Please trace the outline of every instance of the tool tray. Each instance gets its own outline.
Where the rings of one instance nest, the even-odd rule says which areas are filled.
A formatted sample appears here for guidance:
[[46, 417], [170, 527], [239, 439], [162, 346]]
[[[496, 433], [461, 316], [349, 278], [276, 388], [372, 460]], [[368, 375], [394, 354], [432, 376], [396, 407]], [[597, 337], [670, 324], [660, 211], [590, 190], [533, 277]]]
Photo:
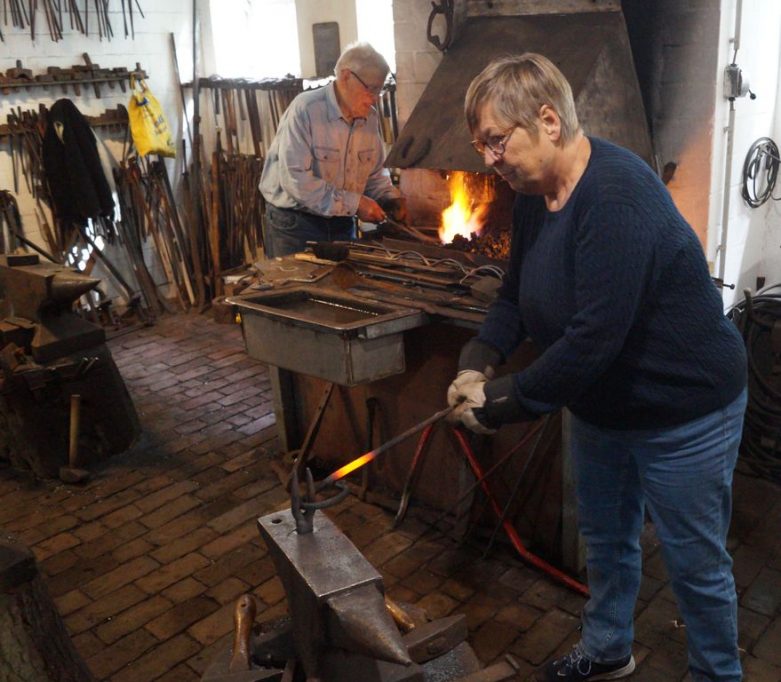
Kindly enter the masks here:
[[296, 286], [273, 291], [257, 292], [231, 297], [226, 300], [240, 312], [246, 348], [252, 357], [276, 366], [349, 386], [374, 380], [405, 371], [403, 331], [423, 325], [428, 317], [419, 310], [353, 296], [342, 291], [310, 286]]

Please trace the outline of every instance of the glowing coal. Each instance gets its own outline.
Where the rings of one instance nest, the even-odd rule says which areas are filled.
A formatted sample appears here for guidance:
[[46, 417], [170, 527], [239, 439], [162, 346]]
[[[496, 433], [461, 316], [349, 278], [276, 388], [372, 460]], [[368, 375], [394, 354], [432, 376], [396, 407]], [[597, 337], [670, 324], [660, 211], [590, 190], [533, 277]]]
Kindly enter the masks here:
[[490, 202], [494, 200], [494, 191], [493, 178], [488, 175], [455, 171], [450, 175], [449, 184], [451, 203], [442, 213], [442, 223], [439, 229], [439, 236], [441, 241], [446, 244], [451, 243], [458, 236], [469, 238], [473, 235], [479, 235], [483, 229]]

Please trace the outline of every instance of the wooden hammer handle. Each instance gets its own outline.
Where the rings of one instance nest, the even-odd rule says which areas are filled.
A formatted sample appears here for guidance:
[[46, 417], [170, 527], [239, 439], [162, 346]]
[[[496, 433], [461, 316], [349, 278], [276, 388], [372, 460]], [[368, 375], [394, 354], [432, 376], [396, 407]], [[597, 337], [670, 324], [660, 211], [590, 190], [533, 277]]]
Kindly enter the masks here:
[[234, 612], [234, 623], [235, 627], [231, 661], [229, 667], [231, 673], [251, 670], [250, 637], [256, 614], [256, 603], [253, 596], [249, 594], [244, 594], [238, 599]]
[[81, 396], [77, 393], [70, 396], [70, 418], [69, 441], [69, 450], [68, 457], [69, 467], [74, 468], [77, 466], [78, 454], [78, 445], [80, 429]]

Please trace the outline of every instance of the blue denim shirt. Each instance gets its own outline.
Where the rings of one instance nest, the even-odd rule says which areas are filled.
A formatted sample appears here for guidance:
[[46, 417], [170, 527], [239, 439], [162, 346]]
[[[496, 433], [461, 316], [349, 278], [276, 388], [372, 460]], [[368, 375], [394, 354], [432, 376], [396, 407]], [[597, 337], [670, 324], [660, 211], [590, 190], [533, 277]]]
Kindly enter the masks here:
[[384, 156], [377, 112], [373, 109], [367, 119], [356, 119], [350, 124], [344, 118], [337, 102], [334, 82], [324, 87], [299, 94], [284, 113], [266, 158], [259, 188], [266, 200], [279, 208], [297, 209], [324, 216], [355, 215], [361, 195], [366, 195], [376, 200], [399, 197], [401, 193], [392, 185], [388, 170], [383, 167]]

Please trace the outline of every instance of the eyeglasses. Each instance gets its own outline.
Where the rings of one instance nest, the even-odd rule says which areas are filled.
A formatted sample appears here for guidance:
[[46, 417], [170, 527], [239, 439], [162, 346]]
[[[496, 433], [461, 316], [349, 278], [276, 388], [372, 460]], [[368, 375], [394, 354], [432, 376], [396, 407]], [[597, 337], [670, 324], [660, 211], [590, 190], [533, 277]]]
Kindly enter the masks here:
[[384, 84], [378, 87], [370, 87], [358, 74], [351, 70], [349, 70], [351, 74], [355, 77], [365, 90], [371, 94], [376, 97], [380, 96], [385, 92], [386, 88]]
[[481, 157], [484, 156], [486, 150], [489, 150], [496, 159], [500, 159], [505, 152], [507, 143], [518, 125], [516, 124], [508, 131], [501, 135], [492, 136], [487, 140], [476, 139], [471, 141], [472, 146]]

